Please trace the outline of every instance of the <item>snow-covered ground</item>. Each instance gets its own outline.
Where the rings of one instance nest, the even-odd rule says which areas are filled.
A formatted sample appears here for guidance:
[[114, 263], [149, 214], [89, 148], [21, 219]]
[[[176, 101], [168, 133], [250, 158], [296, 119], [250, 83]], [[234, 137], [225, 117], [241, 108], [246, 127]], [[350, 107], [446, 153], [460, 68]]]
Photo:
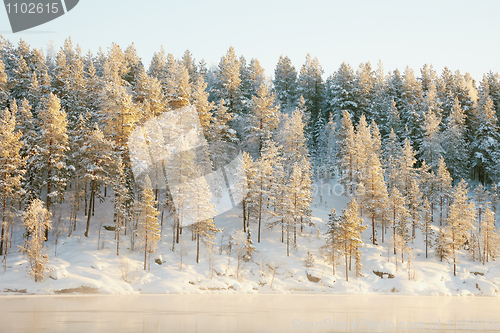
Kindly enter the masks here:
[[[312, 209], [314, 226], [307, 226], [303, 232], [297, 235], [298, 248], [286, 257], [286, 244], [281, 243], [281, 229], [263, 230], [261, 243], [257, 242], [256, 223], [251, 223], [252, 237], [256, 251], [251, 261], [244, 264], [239, 280], [236, 272], [237, 262], [234, 251], [230, 256], [221, 247], [221, 238], [227, 242], [229, 236], [242, 228], [241, 210], [233, 210], [216, 217], [215, 223], [223, 232], [217, 234], [214, 258], [214, 275], [210, 277], [206, 248], [201, 244], [201, 262], [196, 264], [196, 243], [191, 240], [191, 232], [185, 228], [180, 242], [172, 253], [172, 228], [170, 219], [165, 219], [162, 238], [157, 251], [151, 257], [151, 269], [149, 273], [143, 270], [144, 252], [129, 252], [130, 242], [128, 237], [122, 237], [121, 255], [117, 257], [114, 233], [102, 228], [98, 245], [98, 230], [101, 225], [112, 225], [112, 197], [103, 203], [96, 203], [96, 214], [92, 218], [89, 238], [83, 236], [85, 221], [82, 211], [79, 217], [77, 231], [67, 238], [67, 231], [62, 232], [57, 245], [57, 256], [53, 234], [46, 248], [49, 257], [48, 270], [43, 281], [35, 283], [28, 273], [28, 261], [13, 248], [9, 254], [6, 272], [3, 263], [0, 269], [0, 294], [24, 293], [31, 294], [45, 294], [78, 292], [83, 293], [125, 294], [136, 293], [314, 293], [369, 294], [440, 295], [479, 295], [498, 296], [500, 288], [500, 264], [491, 261], [485, 265], [470, 260], [470, 255], [465, 251], [461, 251], [461, 261], [458, 265], [458, 275], [454, 277], [452, 264], [434, 257], [433, 249], [429, 251], [429, 258], [425, 259], [425, 250], [419, 230], [414, 245], [414, 258], [411, 263], [414, 279], [409, 280], [406, 263], [399, 262], [396, 270], [394, 254], [390, 253], [390, 262], [385, 244], [375, 245], [370, 244], [371, 226], [363, 233], [363, 277], [355, 278], [354, 260], [348, 283], [345, 279], [345, 266], [342, 260], [336, 268], [336, 275], [332, 275], [332, 267], [324, 261], [318, 249], [324, 244], [327, 218], [333, 204], [339, 214], [347, 202], [347, 197], [326, 193], [321, 203], [317, 193]], [[314, 267], [307, 269], [303, 263], [309, 251], [314, 257]], [[19, 227], [14, 234], [14, 246], [21, 244], [22, 231]], [[62, 212], [63, 227], [66, 220], [69, 212]], [[180, 253], [184, 253], [183, 266], [180, 270]], [[159, 265], [154, 261], [161, 258], [163, 264]], [[277, 266], [276, 273], [273, 281], [273, 268]], [[382, 278], [373, 272], [385, 273]], [[390, 239], [389, 229], [385, 238]]]

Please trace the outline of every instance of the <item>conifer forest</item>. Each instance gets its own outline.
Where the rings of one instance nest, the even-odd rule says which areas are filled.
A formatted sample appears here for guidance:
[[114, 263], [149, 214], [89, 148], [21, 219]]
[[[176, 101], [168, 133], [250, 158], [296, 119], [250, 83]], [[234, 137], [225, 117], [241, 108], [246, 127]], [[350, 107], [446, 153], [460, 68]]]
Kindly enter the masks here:
[[[212, 66], [189, 51], [174, 55], [160, 46], [148, 65], [139, 58], [134, 45], [108, 45], [95, 54], [81, 49], [70, 37], [59, 50], [33, 48], [21, 39], [17, 44], [0, 36], [0, 205], [1, 225], [0, 248], [0, 291], [26, 289], [22, 285], [30, 282], [29, 292], [36, 293], [39, 284], [51, 290], [83, 287], [110, 294], [136, 290], [147, 292], [190, 292], [194, 290], [268, 290], [359, 291], [386, 292], [424, 290], [431, 294], [461, 293], [499, 295], [500, 286], [500, 235], [497, 223], [500, 215], [500, 74], [488, 71], [481, 79], [448, 67], [439, 72], [430, 63], [418, 68], [383, 68], [383, 59], [377, 64], [340, 64], [335, 72], [325, 74], [317, 57], [307, 54], [302, 64], [293, 64], [287, 55], [279, 56], [273, 73], [267, 73], [257, 59], [247, 59], [231, 47]], [[174, 205], [172, 184], [156, 187], [136, 181], [128, 140], [134, 130], [162, 115], [191, 105], [196, 110], [204, 136], [211, 148], [231, 143], [241, 151], [247, 191], [235, 209], [189, 224], [184, 223], [185, 210], [202, 217], [214, 210], [204, 188], [193, 190], [197, 196], [182, 194]], [[193, 179], [198, 173], [195, 156], [187, 151], [180, 164], [170, 166], [183, 179]], [[204, 156], [213, 171], [229, 161], [215, 157], [213, 149]]]

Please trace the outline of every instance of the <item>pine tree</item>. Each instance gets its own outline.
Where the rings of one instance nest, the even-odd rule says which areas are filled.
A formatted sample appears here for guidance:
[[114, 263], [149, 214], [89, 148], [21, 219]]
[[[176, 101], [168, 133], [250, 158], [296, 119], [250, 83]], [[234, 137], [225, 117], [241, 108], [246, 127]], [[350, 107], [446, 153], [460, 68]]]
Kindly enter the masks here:
[[389, 194], [389, 215], [392, 220], [393, 232], [394, 254], [397, 254], [397, 243], [401, 243], [396, 241], [396, 235], [400, 235], [400, 240], [402, 240], [405, 244], [408, 239], [406, 229], [407, 231], [407, 222], [409, 215], [405, 200], [404, 198], [396, 187], [393, 187]]
[[[64, 193], [67, 179], [66, 178], [67, 167], [66, 162], [66, 152], [70, 148], [68, 147], [67, 124], [66, 113], [61, 109], [59, 99], [52, 93], [42, 99], [42, 106], [38, 113], [40, 118], [40, 141], [43, 145], [40, 145], [40, 154], [37, 168], [43, 175], [41, 186], [46, 188], [46, 208], [50, 213], [51, 203], [62, 200]], [[48, 238], [48, 230], [46, 230], [46, 238]]]
[[445, 200], [449, 204], [449, 200], [451, 195], [452, 189], [452, 179], [448, 171], [443, 157], [441, 157], [439, 161], [437, 175], [436, 179], [437, 189], [440, 211], [440, 226], [442, 226], [443, 218], [443, 211]]
[[283, 148], [284, 166], [287, 177], [289, 177], [295, 164], [300, 162], [305, 157], [309, 157], [309, 152], [307, 146], [306, 138], [304, 132], [305, 127], [303, 111], [298, 108], [289, 115], [284, 115], [282, 120], [279, 122], [282, 124], [279, 129], [277, 137]]
[[281, 55], [275, 69], [273, 83], [276, 94], [281, 106], [281, 109], [285, 111], [290, 109], [292, 110], [296, 106], [297, 100], [297, 72], [291, 61], [289, 57]]
[[202, 76], [200, 76], [193, 85], [193, 88], [191, 96], [192, 100], [192, 104], [196, 107], [205, 138], [209, 139], [213, 139], [214, 125], [215, 120], [214, 115], [212, 111], [214, 108], [214, 103], [208, 101], [209, 94], [206, 90], [207, 86]]
[[386, 140], [385, 146], [384, 159], [385, 165], [387, 169], [387, 183], [389, 189], [395, 186], [399, 183], [399, 176], [400, 170], [397, 162], [401, 160], [402, 154], [402, 148], [396, 135], [392, 128], [388, 140]]
[[434, 171], [437, 170], [438, 163], [441, 156], [442, 156], [443, 150], [441, 143], [442, 143], [442, 139], [440, 133], [441, 120], [432, 107], [428, 107], [424, 114], [424, 122], [422, 126], [422, 130], [424, 131], [424, 136], [422, 140], [420, 150], [421, 160], [425, 160]]
[[260, 244], [261, 238], [261, 231], [262, 221], [266, 214], [267, 213], [271, 213], [268, 203], [273, 200], [275, 192], [272, 187], [274, 184], [273, 179], [277, 178], [276, 171], [281, 169], [282, 163], [281, 150], [283, 148], [271, 139], [265, 141], [260, 160], [257, 163], [257, 171], [255, 179], [255, 188], [253, 191], [255, 194], [257, 211], [256, 211], [258, 222], [258, 241]]
[[0, 110], [2, 110], [8, 106], [9, 98], [9, 91], [7, 85], [7, 81], [8, 77], [6, 73], [5, 72], [5, 66], [3, 62], [0, 57]]
[[[341, 219], [339, 243], [343, 244], [343, 253], [345, 258], [346, 268], [346, 281], [348, 281], [348, 268], [349, 270], [348, 258], [352, 255], [353, 251], [356, 256], [357, 266], [361, 264], [361, 259], [359, 249], [363, 243], [361, 236], [363, 231], [366, 230], [367, 226], [362, 226], [362, 218], [358, 214], [359, 207], [354, 197], [348, 204], [347, 208], [344, 209]], [[356, 274], [360, 274], [359, 270]]]
[[449, 235], [446, 229], [440, 227], [435, 241], [435, 254], [439, 257], [441, 262], [449, 257], [451, 252], [450, 248]]
[[189, 73], [187, 69], [181, 61], [177, 61], [169, 54], [167, 66], [167, 77], [164, 86], [165, 96], [171, 109], [177, 109], [191, 104], [189, 102], [191, 93], [191, 87]]
[[339, 155], [338, 159], [339, 163], [339, 169], [343, 171], [339, 182], [343, 187], [348, 196], [353, 196], [355, 193], [355, 187], [356, 185], [355, 180], [357, 176], [356, 172], [355, 157], [356, 152], [355, 149], [356, 146], [354, 128], [351, 121], [350, 115], [348, 111], [344, 111], [341, 122], [342, 126], [339, 135]]
[[358, 69], [356, 73], [354, 88], [354, 93], [356, 102], [358, 109], [359, 115], [365, 115], [370, 121], [374, 119], [374, 115], [371, 114], [372, 108], [372, 101], [374, 97], [374, 88], [376, 79], [374, 75], [370, 62], [360, 64]]
[[432, 221], [431, 214], [432, 214], [431, 209], [429, 202], [427, 198], [426, 197], [423, 205], [424, 217], [424, 218], [422, 226], [422, 233], [424, 238], [424, 242], [426, 247], [426, 258], [428, 258], [428, 249], [433, 246], [435, 237], [434, 232], [431, 226]]
[[468, 233], [469, 229], [472, 232], [475, 228], [475, 222], [476, 220], [474, 204], [470, 202], [466, 195], [468, 191], [466, 182], [462, 180], [455, 189], [453, 195], [453, 202], [450, 207], [449, 215], [447, 219], [447, 223], [446, 230], [449, 236], [449, 249], [453, 259], [454, 272], [454, 276], [456, 276], [456, 266], [458, 259], [458, 251], [469, 238]]
[[375, 233], [375, 224], [376, 218], [381, 218], [386, 208], [388, 196], [386, 185], [384, 178], [384, 171], [381, 166], [379, 159], [376, 154], [372, 154], [367, 162], [367, 171], [364, 181], [363, 179], [364, 189], [364, 193], [362, 193], [362, 206], [367, 209], [371, 217], [372, 225], [372, 241], [374, 245], [377, 244]]
[[332, 207], [329, 217], [327, 224], [328, 228], [326, 234], [326, 244], [322, 246], [321, 250], [327, 257], [331, 261], [333, 269], [333, 275], [335, 275], [335, 268], [337, 263], [337, 259], [336, 255], [341, 254], [343, 249], [343, 245], [340, 241], [341, 233], [340, 222], [341, 224], [341, 218], [337, 215], [334, 207]]
[[495, 259], [497, 254], [497, 250], [500, 240], [499, 235], [495, 227], [495, 217], [493, 212], [488, 205], [484, 211], [484, 217], [480, 227], [481, 233], [482, 244], [483, 254], [482, 258], [483, 263], [488, 262], [490, 258]]
[[468, 144], [465, 137], [466, 133], [465, 121], [466, 117], [461, 107], [457, 98], [455, 98], [454, 105], [447, 122], [446, 127], [443, 133], [443, 146], [445, 162], [449, 169], [451, 175], [453, 179], [465, 178], [468, 172], [467, 166], [468, 158]]
[[399, 181], [396, 181], [396, 186], [400, 191], [403, 196], [408, 197], [410, 190], [411, 186], [411, 182], [416, 176], [416, 170], [413, 168], [416, 162], [415, 153], [408, 139], [406, 137], [403, 146], [402, 153], [401, 157], [397, 161], [397, 166], [399, 169]]
[[197, 245], [197, 257], [196, 262], [198, 263], [200, 262], [199, 257], [200, 249], [199, 244], [200, 246], [200, 240], [207, 247], [212, 247], [215, 243], [215, 234], [220, 231], [215, 225], [213, 219], [209, 219], [204, 221], [195, 223], [189, 227], [195, 231], [196, 235]]
[[126, 186], [126, 176], [123, 163], [119, 156], [116, 168], [116, 174], [113, 181], [112, 185], [114, 192], [114, 208], [115, 230], [116, 237], [117, 243], [117, 255], [119, 255], [120, 245], [120, 234], [123, 228], [126, 232], [126, 222], [130, 215], [130, 210], [127, 203], [131, 200], [128, 197], [128, 190]]
[[[20, 150], [22, 146], [21, 137], [21, 133], [16, 130], [16, 121], [15, 114], [12, 114], [7, 108], [0, 112], [0, 195], [2, 206], [2, 213], [0, 243], [0, 256], [3, 255], [4, 247], [8, 243], [3, 240], [8, 232], [6, 220], [7, 207], [9, 200], [12, 204], [14, 194], [20, 187], [25, 161], [20, 155]], [[4, 250], [7, 252], [7, 245]]]
[[249, 131], [247, 141], [249, 145], [256, 145], [258, 154], [262, 149], [264, 140], [271, 137], [272, 133], [276, 130], [278, 123], [278, 114], [279, 106], [274, 106], [274, 95], [270, 94], [264, 83], [257, 89], [257, 95], [252, 97], [252, 103], [250, 109], [251, 113], [250, 118], [250, 122], [248, 130]]
[[416, 229], [420, 224], [421, 216], [422, 194], [419, 187], [416, 179], [412, 179], [409, 194], [407, 198], [408, 206], [412, 222], [412, 230], [411, 237], [414, 238], [416, 234]]
[[113, 147], [112, 142], [104, 138], [102, 131], [96, 125], [95, 129], [89, 134], [82, 148], [83, 154], [81, 162], [84, 179], [90, 183], [90, 202], [88, 210], [85, 236], [88, 237], [91, 216], [94, 209], [96, 193], [99, 197], [99, 189], [101, 185], [107, 185], [110, 181], [114, 167]]
[[139, 246], [144, 246], [144, 270], [146, 270], [148, 260], [148, 252], [149, 254], [149, 267], [148, 271], [150, 271], [150, 258], [152, 252], [156, 251], [157, 244], [161, 237], [160, 232], [160, 227], [157, 216], [160, 214], [156, 208], [157, 203], [154, 199], [154, 194], [150, 182], [146, 181], [146, 185], [142, 192], [142, 198], [140, 202], [140, 216], [137, 230], [137, 234], [139, 241]]
[[498, 167], [500, 164], [500, 134], [498, 131], [496, 116], [492, 101], [488, 94], [486, 86], [480, 96], [477, 107], [474, 111], [472, 122], [472, 141], [470, 146], [471, 160], [471, 165], [481, 182], [495, 181], [498, 177], [499, 172]]
[[149, 76], [145, 71], [141, 71], [138, 75], [134, 92], [134, 97], [135, 103], [137, 103], [141, 111], [141, 117], [143, 122], [158, 116], [165, 112], [168, 104], [163, 92], [162, 89], [161, 83], [154, 77]]
[[48, 255], [43, 252], [44, 235], [45, 231], [51, 228], [50, 213], [44, 206], [43, 202], [38, 199], [34, 199], [23, 213], [23, 223], [28, 237], [22, 249], [28, 258], [30, 266], [30, 273], [34, 278], [35, 282], [43, 280], [46, 263], [48, 262]]
[[241, 99], [242, 99], [240, 87], [241, 82], [240, 73], [240, 62], [236, 55], [233, 47], [231, 46], [225, 55], [220, 60], [216, 74], [217, 76], [217, 85], [213, 94], [216, 100], [224, 99], [226, 102], [228, 109], [231, 114], [238, 114], [242, 111]]
[[357, 111], [358, 106], [356, 102], [354, 93], [355, 87], [355, 77], [354, 72], [350, 66], [350, 65], [343, 62], [335, 73], [329, 76], [326, 82], [326, 91], [328, 107], [329, 112], [335, 115], [341, 115], [344, 111], [348, 111], [352, 117], [355, 124], [359, 119], [360, 115]]

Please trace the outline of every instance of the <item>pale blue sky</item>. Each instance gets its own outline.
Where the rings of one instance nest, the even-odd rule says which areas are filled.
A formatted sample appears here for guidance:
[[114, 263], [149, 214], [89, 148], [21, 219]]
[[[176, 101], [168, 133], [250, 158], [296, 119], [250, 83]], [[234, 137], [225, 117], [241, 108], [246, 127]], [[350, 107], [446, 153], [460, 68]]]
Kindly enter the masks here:
[[101, 45], [105, 51], [114, 41], [124, 49], [133, 42], [147, 67], [152, 56], [163, 45], [166, 52], [178, 57], [188, 48], [198, 60], [204, 58], [209, 65], [217, 63], [231, 44], [239, 55], [243, 54], [248, 59], [257, 58], [266, 70], [267, 75], [272, 75], [280, 54], [288, 55], [297, 69], [301, 67], [307, 53], [317, 56], [326, 74], [333, 73], [344, 60], [356, 69], [360, 62], [370, 61], [374, 67], [380, 58], [386, 71], [398, 68], [403, 71], [407, 64], [418, 73], [424, 63], [431, 63], [440, 72], [445, 65], [454, 70], [469, 71], [477, 81], [489, 70], [500, 71], [500, 0], [451, 1], [428, 0], [410, 1], [314, 1], [284, 1], [190, 0], [176, 1], [154, 0], [80, 0], [79, 4], [63, 17], [21, 33], [12, 34], [5, 10], [0, 9], [0, 34], [17, 44], [21, 37], [33, 47], [45, 47], [52, 39], [58, 49], [69, 35], [85, 52], [90, 48], [94, 54]]

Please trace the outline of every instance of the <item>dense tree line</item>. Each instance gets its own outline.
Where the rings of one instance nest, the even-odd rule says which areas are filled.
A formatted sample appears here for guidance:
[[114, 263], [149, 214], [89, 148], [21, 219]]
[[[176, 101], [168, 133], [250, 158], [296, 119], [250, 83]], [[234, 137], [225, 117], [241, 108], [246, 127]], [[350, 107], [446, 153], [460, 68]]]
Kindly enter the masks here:
[[[35, 228], [36, 233], [26, 233], [27, 241], [43, 228], [45, 240], [49, 239], [49, 218], [54, 206], [63, 203], [71, 206], [69, 236], [77, 230], [77, 214], [82, 211], [86, 217], [85, 236], [89, 235], [97, 200], [113, 200], [114, 206], [113, 221], [119, 255], [120, 235], [132, 238], [133, 249], [144, 249], [146, 270], [147, 255], [156, 249], [165, 216], [172, 215], [172, 250], [182, 235], [183, 207], [174, 207], [169, 187], [147, 191], [135, 182], [127, 140], [133, 130], [165, 112], [191, 105], [196, 107], [205, 138], [214, 146], [225, 142], [237, 144], [245, 151], [244, 160], [249, 190], [242, 203], [243, 229], [247, 234], [247, 259], [251, 251], [250, 229], [255, 228], [258, 243], [268, 228], [279, 227], [288, 255], [297, 243], [297, 230], [311, 223], [312, 180], [328, 181], [340, 172], [340, 182], [352, 200], [340, 219], [332, 212], [329, 237], [331, 258], [356, 256], [358, 276], [361, 268], [361, 227], [357, 214], [370, 217], [372, 243], [392, 241], [394, 255], [407, 253], [419, 227], [425, 236], [426, 245], [434, 244], [442, 259], [448, 257], [456, 261], [456, 251], [466, 245], [476, 259], [484, 261], [495, 257], [496, 245], [494, 215], [498, 200], [496, 187], [476, 191], [476, 210], [465, 196], [467, 186], [463, 180], [479, 180], [486, 188], [500, 179], [500, 76], [496, 73], [486, 73], [478, 85], [469, 75], [445, 68], [439, 76], [430, 65], [424, 65], [417, 78], [411, 68], [386, 73], [380, 62], [374, 70], [368, 62], [354, 70], [346, 62], [325, 79], [319, 60], [308, 55], [298, 71], [287, 56], [280, 56], [271, 81], [256, 58], [248, 61], [231, 47], [216, 67], [208, 68], [203, 60], [198, 62], [188, 50], [179, 59], [161, 49], [146, 69], [133, 44], [123, 50], [117, 43], [96, 54], [84, 53], [68, 39], [57, 53], [44, 54], [41, 49], [33, 49], [22, 39], [16, 46], [0, 36], [0, 195], [2, 207], [2, 220], [0, 254], [6, 257], [11, 247], [9, 236], [18, 215], [26, 221], [36, 214], [45, 216]], [[212, 218], [189, 228], [197, 244], [197, 262], [200, 254], [200, 241], [210, 248], [217, 231]], [[186, 156], [185, 162], [176, 168], [186, 180], [196, 174], [194, 157]], [[433, 236], [430, 226], [438, 214], [440, 233]], [[185, 198], [199, 201], [204, 210], [214, 209], [200, 198]], [[214, 169], [226, 162], [212, 158], [209, 163]], [[466, 223], [459, 219], [474, 212]], [[383, 238], [392, 227], [392, 237]]]

